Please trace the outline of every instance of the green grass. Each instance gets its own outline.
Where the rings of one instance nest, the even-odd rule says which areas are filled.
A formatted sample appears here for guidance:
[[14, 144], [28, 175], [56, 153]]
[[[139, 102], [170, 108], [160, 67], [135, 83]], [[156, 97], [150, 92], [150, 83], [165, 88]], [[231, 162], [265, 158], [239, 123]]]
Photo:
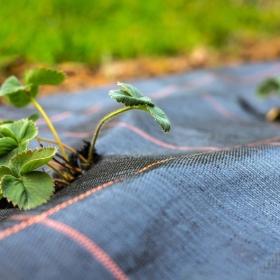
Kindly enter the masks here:
[[275, 36], [280, 34], [280, 9], [279, 1], [243, 0], [195, 0], [191, 1], [183, 0], [149, 0], [145, 1], [129, 0], [104, 0], [100, 1], [90, 0], [0, 0], [0, 63], [10, 57], [19, 56], [27, 59], [32, 62], [43, 62], [52, 63], [68, 61], [77, 61], [92, 64], [100, 63], [105, 57], [120, 58], [125, 58], [141, 56], [170, 55], [188, 52], [197, 46], [203, 46], [217, 48], [226, 48], [245, 38], [257, 39]]

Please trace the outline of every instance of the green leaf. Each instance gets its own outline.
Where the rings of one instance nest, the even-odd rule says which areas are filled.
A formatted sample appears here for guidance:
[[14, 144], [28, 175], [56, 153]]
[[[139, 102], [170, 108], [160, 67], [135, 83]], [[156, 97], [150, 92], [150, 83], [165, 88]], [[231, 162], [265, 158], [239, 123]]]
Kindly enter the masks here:
[[0, 157], [5, 155], [13, 150], [18, 147], [18, 144], [16, 140], [10, 137], [3, 137], [1, 138], [0, 139]]
[[6, 101], [10, 104], [18, 108], [21, 108], [27, 106], [31, 101], [30, 97], [26, 91], [19, 91], [5, 97]]
[[171, 124], [167, 116], [163, 110], [156, 106], [152, 107], [147, 107], [146, 109], [160, 126], [166, 132], [170, 131], [171, 127]]
[[8, 102], [15, 106], [16, 107], [23, 107], [30, 103], [30, 97], [29, 95], [30, 87], [21, 84], [17, 78], [13, 76], [12, 76], [6, 80], [3, 84], [0, 90], [0, 96], [4, 96]]
[[262, 83], [260, 85], [258, 88], [258, 94], [262, 96], [264, 96], [268, 95], [272, 93], [276, 93], [280, 94], [280, 77], [276, 78], [270, 78], [266, 80]]
[[23, 152], [28, 148], [28, 142], [35, 138], [38, 132], [33, 122], [27, 119], [22, 119], [22, 120], [3, 123], [0, 126], [0, 164], [4, 165], [8, 164], [9, 161], [15, 154]]
[[133, 86], [133, 85], [121, 82], [118, 82], [117, 84], [120, 88], [120, 89], [123, 93], [129, 95], [127, 96], [139, 97], [143, 97], [143, 95], [140, 90]]
[[136, 88], [130, 84], [122, 83], [118, 83], [119, 89], [110, 91], [109, 95], [118, 102], [122, 103], [126, 106], [131, 107], [135, 107], [135, 109], [139, 109], [149, 113], [161, 127], [166, 133], [171, 129], [171, 125], [169, 120], [167, 116], [164, 111], [155, 105], [149, 97], [143, 96], [141, 92]]
[[27, 119], [23, 119], [21, 120], [16, 121], [9, 123], [5, 123], [1, 125], [0, 126], [0, 134], [4, 136], [5, 137], [10, 137], [16, 140], [19, 144], [25, 142], [30, 141], [36, 137], [38, 133], [38, 131], [33, 121]]
[[11, 158], [15, 156], [16, 154], [21, 153], [25, 151], [26, 151], [27, 147], [27, 144], [25, 143], [23, 143], [19, 145], [15, 148], [5, 154], [1, 156], [0, 157], [0, 165], [8, 165]]
[[0, 181], [2, 177], [6, 175], [12, 175], [12, 171], [6, 166], [0, 166]]
[[43, 172], [38, 171], [34, 171], [27, 174], [19, 178], [9, 175], [4, 176], [1, 181], [1, 185], [4, 197], [15, 206], [17, 206], [21, 209], [27, 210], [38, 206], [48, 201], [52, 195], [54, 191], [54, 183], [51, 177], [47, 174]]
[[113, 91], [109, 92], [110, 97], [116, 100], [117, 102], [122, 103], [127, 106], [133, 106], [144, 105], [153, 106], [153, 103], [152, 103], [150, 98], [146, 97], [141, 97], [137, 98], [128, 96], [125, 95], [120, 92], [116, 91]]
[[0, 96], [4, 96], [13, 94], [21, 92], [25, 92], [28, 88], [20, 83], [20, 81], [14, 76], [12, 76], [5, 80], [1, 87], [0, 92]]
[[40, 68], [38, 69], [34, 69], [27, 72], [25, 76], [25, 80], [27, 84], [42, 85], [56, 85], [60, 84], [64, 81], [65, 77], [64, 73], [60, 71], [55, 70], [46, 68]]
[[45, 148], [34, 150], [29, 150], [19, 154], [12, 158], [11, 162], [12, 166], [16, 171], [18, 174], [22, 175], [32, 171], [48, 163], [54, 156], [57, 151], [56, 148], [50, 147], [49, 148]]
[[28, 117], [28, 120], [30, 120], [34, 122], [36, 122], [40, 117], [41, 116], [37, 113], [35, 113], [31, 115]]
[[152, 101], [149, 97], [143, 96], [139, 90], [133, 86], [128, 84], [122, 83], [118, 83], [119, 89], [115, 90], [111, 90], [109, 93], [110, 97], [116, 100], [117, 102], [122, 103], [127, 106], [135, 106], [144, 105], [153, 107], [154, 105]]
[[1, 119], [0, 121], [0, 125], [8, 123], [10, 123], [14, 122], [14, 120], [6, 119]]
[[0, 157], [0, 165], [5, 165], [5, 166], [9, 164], [10, 159], [17, 153], [18, 149], [17, 148]]

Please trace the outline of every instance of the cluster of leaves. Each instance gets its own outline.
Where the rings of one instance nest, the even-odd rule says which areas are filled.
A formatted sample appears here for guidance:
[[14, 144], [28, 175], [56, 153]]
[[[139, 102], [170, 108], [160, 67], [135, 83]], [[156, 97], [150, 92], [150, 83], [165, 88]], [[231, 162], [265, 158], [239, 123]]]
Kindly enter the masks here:
[[[88, 154], [87, 159], [73, 148], [63, 144], [53, 124], [45, 111], [36, 99], [41, 85], [56, 85], [61, 83], [65, 77], [63, 73], [55, 70], [47, 69], [35, 69], [26, 73], [22, 84], [16, 77], [12, 76], [5, 81], [0, 89], [0, 95], [10, 104], [16, 107], [23, 107], [32, 103], [45, 120], [50, 130], [53, 134], [55, 141], [47, 140], [47, 142], [58, 144], [57, 145], [61, 154], [57, 153], [57, 149], [52, 147], [46, 148], [30, 149], [28, 144], [37, 137], [38, 131], [35, 124], [36, 116], [16, 121], [8, 121], [0, 123], [0, 198], [5, 198], [14, 205], [22, 209], [29, 209], [40, 205], [48, 200], [54, 192], [54, 181], [42, 168], [47, 164], [54, 169], [56, 173], [61, 178], [54, 180], [67, 185], [70, 183], [93, 163], [93, 156], [95, 153], [95, 146], [101, 127], [109, 120], [127, 111], [134, 110], [140, 110], [150, 114], [165, 132], [170, 131], [171, 124], [163, 110], [156, 106], [149, 97], [144, 96], [138, 89], [131, 85], [123, 83], [118, 83], [119, 87], [118, 89], [110, 91], [109, 95], [118, 102], [123, 104], [124, 106], [104, 116], [98, 124], [95, 130], [89, 147], [87, 152]], [[65, 151], [66, 146], [75, 155], [76, 161], [69, 161], [69, 155]], [[53, 160], [62, 167], [62, 171], [55, 168], [49, 162]], [[57, 156], [62, 162], [53, 157]]]
[[[30, 209], [42, 204], [50, 198], [54, 191], [54, 181], [46, 172], [37, 170], [49, 163], [56, 153], [57, 148], [49, 148], [29, 149], [30, 142], [38, 135], [38, 130], [35, 123], [39, 116], [35, 114], [27, 119], [23, 119], [16, 121], [5, 121], [0, 124], [0, 185], [1, 193], [0, 198], [5, 198], [14, 205], [22, 209]], [[24, 83], [21, 83], [14, 75], [5, 80], [0, 89], [0, 96], [9, 104], [18, 108], [24, 107], [34, 102], [39, 92], [39, 86], [44, 85], [56, 85], [62, 82], [65, 77], [63, 73], [52, 69], [41, 68], [26, 72], [24, 78]]]
[[43, 148], [31, 150], [29, 147], [30, 142], [37, 136], [38, 131], [33, 121], [29, 119], [23, 119], [21, 120], [1, 123], [0, 125], [0, 197], [4, 197], [15, 206], [17, 206], [21, 209], [29, 209], [37, 206], [47, 201], [54, 191], [54, 184], [52, 178], [46, 173], [42, 171], [37, 171], [37, 169], [48, 163], [56, 153], [56, 148]]
[[39, 92], [39, 85], [57, 85], [64, 81], [65, 76], [62, 72], [54, 70], [42, 68], [40, 69], [36, 69], [26, 72], [24, 79], [24, 85], [14, 76], [9, 77], [2, 85], [0, 92], [0, 96], [4, 97], [8, 102], [14, 106], [19, 108], [27, 106], [32, 100], [34, 97], [35, 99]]

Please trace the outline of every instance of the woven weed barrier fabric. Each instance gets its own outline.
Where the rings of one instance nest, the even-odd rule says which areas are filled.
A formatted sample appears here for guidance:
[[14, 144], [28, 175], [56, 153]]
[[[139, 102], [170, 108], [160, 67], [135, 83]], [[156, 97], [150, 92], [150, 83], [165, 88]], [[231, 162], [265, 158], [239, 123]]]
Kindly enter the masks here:
[[[48, 203], [34, 210], [23, 212], [11, 209], [1, 210], [0, 233], [0, 279], [6, 280], [31, 279], [204, 279], [210, 280], [263, 279], [280, 279], [280, 125], [265, 122], [264, 113], [272, 106], [280, 106], [280, 99], [273, 97], [262, 101], [255, 96], [256, 85], [266, 77], [280, 73], [280, 62], [266, 64], [248, 65], [231, 68], [207, 70], [135, 82], [134, 84], [155, 100], [168, 114], [174, 127], [170, 134], [163, 134], [152, 120], [142, 112], [130, 112], [111, 123], [109, 129], [105, 129], [97, 144], [97, 149], [102, 158], [96, 165], [69, 187], [61, 191]], [[42, 103], [51, 116], [66, 143], [79, 147], [83, 138], [88, 138], [97, 121], [105, 114], [118, 106], [107, 96], [108, 86], [73, 94], [64, 94], [42, 98]], [[14, 118], [28, 115], [33, 109], [18, 111], [2, 106], [0, 112], [0, 118]], [[44, 123], [39, 121], [39, 129], [44, 136], [50, 136]], [[243, 104], [250, 104], [253, 110]]]

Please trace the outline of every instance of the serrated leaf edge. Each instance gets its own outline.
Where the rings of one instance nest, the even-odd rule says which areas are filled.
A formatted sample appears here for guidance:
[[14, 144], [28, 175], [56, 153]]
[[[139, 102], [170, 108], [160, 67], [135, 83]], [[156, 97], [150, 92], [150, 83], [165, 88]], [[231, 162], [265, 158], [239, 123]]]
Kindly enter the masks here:
[[[52, 157], [57, 153], [57, 149], [56, 147], [48, 146], [50, 147], [38, 148], [32, 150], [28, 150], [17, 154], [10, 159], [9, 164], [13, 165], [12, 162], [13, 159], [14, 161], [17, 156], [24, 156], [25, 154], [27, 155], [29, 153], [33, 154], [32, 153], [40, 151], [49, 149], [53, 149], [54, 151], [52, 156], [50, 157]], [[19, 173], [22, 177], [24, 174], [28, 174], [29, 172], [36, 171], [34, 170], [30, 171], [26, 173], [21, 174], [21, 171], [23, 168], [28, 162], [25, 163], [25, 164], [20, 167]], [[48, 158], [49, 156], [48, 157], [44, 157], [40, 158], [41, 160], [44, 159]], [[37, 160], [39, 160], [38, 158]]]

